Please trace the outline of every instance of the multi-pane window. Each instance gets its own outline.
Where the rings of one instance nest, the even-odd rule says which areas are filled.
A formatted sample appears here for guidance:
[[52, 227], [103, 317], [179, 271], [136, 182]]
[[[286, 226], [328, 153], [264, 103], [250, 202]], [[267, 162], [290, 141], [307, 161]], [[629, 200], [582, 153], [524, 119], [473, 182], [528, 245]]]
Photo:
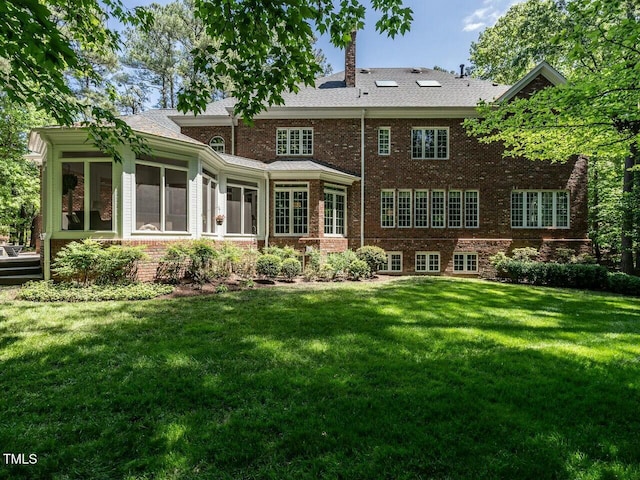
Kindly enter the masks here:
[[257, 234], [257, 203], [258, 193], [257, 186], [246, 184], [240, 181], [229, 180], [227, 187], [227, 196], [226, 200], [227, 210], [227, 233], [232, 234], [249, 235], [253, 235]]
[[478, 257], [476, 253], [455, 253], [453, 259], [453, 271], [456, 273], [476, 273], [478, 270]]
[[568, 228], [569, 224], [569, 195], [568, 191], [513, 191], [511, 195], [511, 224], [513, 228]]
[[217, 216], [216, 207], [216, 182], [215, 175], [208, 172], [204, 172], [202, 178], [202, 229], [204, 233], [215, 233], [216, 227], [216, 214]]
[[381, 227], [395, 227], [395, 190], [381, 190]]
[[[188, 189], [188, 174], [186, 166], [186, 162], [172, 161], [171, 165], [143, 163], [136, 163], [136, 215], [135, 224], [137, 230], [146, 231], [166, 231], [183, 232], [187, 231]], [[180, 168], [178, 164], [184, 164], [184, 168]]]
[[213, 150], [219, 153], [225, 153], [225, 141], [223, 137], [219, 136], [215, 136], [210, 140], [209, 145], [212, 149]]
[[286, 155], [298, 156], [301, 155], [313, 155], [313, 129], [309, 128], [277, 128], [276, 147], [276, 153], [281, 156]]
[[398, 193], [398, 227], [403, 228], [407, 228], [411, 227], [412, 213], [412, 190], [399, 190]]
[[440, 190], [434, 190], [431, 194], [431, 224], [433, 228], [445, 228], [445, 192]]
[[387, 265], [383, 271], [392, 272], [402, 272], [402, 252], [387, 252]]
[[416, 190], [414, 193], [414, 212], [415, 216], [414, 223], [415, 227], [422, 228], [428, 227], [428, 190]]
[[414, 128], [412, 131], [412, 159], [448, 159], [448, 128]]
[[113, 230], [113, 181], [112, 162], [95, 161], [62, 162], [62, 207], [61, 230]]
[[415, 271], [418, 272], [426, 272], [435, 273], [440, 272], [440, 256], [439, 252], [416, 252]]
[[276, 184], [274, 192], [275, 230], [275, 235], [304, 235], [308, 233], [308, 186], [305, 184]]
[[378, 130], [378, 155], [390, 155], [390, 127], [380, 127]]
[[346, 190], [341, 187], [328, 186], [325, 187], [324, 194], [324, 233], [327, 235], [345, 235], [345, 226]]
[[448, 224], [449, 228], [458, 228], [462, 227], [462, 192], [458, 191], [450, 190], [448, 193]]
[[464, 196], [465, 228], [477, 228], [479, 225], [479, 191], [464, 191]]

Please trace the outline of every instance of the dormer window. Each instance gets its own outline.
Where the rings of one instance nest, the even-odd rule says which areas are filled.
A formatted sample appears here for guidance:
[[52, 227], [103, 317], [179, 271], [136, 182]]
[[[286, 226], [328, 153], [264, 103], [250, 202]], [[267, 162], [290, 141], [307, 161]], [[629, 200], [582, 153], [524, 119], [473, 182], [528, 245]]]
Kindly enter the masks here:
[[225, 153], [225, 141], [223, 137], [219, 136], [214, 136], [209, 142], [209, 146], [216, 152], [221, 153]]

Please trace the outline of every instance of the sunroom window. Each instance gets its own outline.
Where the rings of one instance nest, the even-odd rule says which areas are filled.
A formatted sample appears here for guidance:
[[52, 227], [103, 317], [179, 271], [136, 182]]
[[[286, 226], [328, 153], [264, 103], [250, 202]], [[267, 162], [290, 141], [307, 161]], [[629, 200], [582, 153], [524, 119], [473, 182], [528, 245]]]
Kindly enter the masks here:
[[62, 209], [61, 230], [94, 231], [108, 231], [113, 230], [113, 167], [112, 162], [96, 161], [61, 162]]
[[257, 186], [249, 185], [245, 185], [244, 182], [235, 182], [230, 179], [227, 188], [227, 233], [231, 234], [248, 235], [253, 235], [257, 234], [257, 203], [258, 193]]
[[204, 233], [215, 233], [216, 227], [216, 218], [217, 214], [216, 207], [216, 197], [217, 193], [216, 188], [217, 184], [215, 175], [209, 172], [205, 171], [202, 177], [202, 228]]
[[136, 163], [136, 230], [142, 231], [187, 232], [188, 186], [188, 173], [185, 165], [185, 169], [170, 165], [145, 163]]

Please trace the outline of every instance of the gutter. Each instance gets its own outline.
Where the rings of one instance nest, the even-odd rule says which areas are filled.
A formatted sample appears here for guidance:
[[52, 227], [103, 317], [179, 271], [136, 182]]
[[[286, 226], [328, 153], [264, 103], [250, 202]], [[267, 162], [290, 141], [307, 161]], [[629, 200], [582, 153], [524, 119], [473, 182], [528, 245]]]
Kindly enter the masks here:
[[361, 190], [360, 194], [361, 196], [360, 207], [361, 211], [360, 216], [360, 247], [364, 246], [364, 230], [365, 208], [365, 117], [366, 109], [362, 109], [361, 116], [361, 174], [360, 172]]

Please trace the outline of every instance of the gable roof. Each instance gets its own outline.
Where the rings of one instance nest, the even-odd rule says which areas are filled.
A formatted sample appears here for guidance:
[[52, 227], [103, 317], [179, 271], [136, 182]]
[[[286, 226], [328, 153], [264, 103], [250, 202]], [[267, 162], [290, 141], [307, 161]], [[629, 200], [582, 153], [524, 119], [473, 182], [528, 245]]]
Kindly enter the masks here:
[[498, 98], [496, 102], [508, 101], [514, 97], [531, 83], [535, 79], [539, 76], [542, 76], [548, 80], [554, 86], [566, 83], [565, 77], [549, 64], [545, 61], [542, 61], [521, 79]]

